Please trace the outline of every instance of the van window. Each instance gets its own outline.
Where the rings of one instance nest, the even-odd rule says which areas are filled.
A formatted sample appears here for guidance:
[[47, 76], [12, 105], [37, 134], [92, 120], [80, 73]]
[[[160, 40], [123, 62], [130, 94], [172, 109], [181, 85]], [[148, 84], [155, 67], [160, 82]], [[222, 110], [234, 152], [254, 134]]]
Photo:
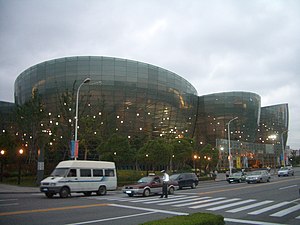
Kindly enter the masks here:
[[76, 177], [77, 176], [76, 173], [76, 169], [70, 169], [70, 170], [67, 176], [70, 177]]
[[114, 170], [112, 169], [105, 169], [105, 176], [108, 177], [114, 177], [115, 175], [114, 174]]
[[93, 176], [96, 177], [102, 177], [103, 175], [103, 170], [101, 169], [93, 169]]
[[80, 169], [80, 173], [81, 177], [91, 177], [91, 169]]

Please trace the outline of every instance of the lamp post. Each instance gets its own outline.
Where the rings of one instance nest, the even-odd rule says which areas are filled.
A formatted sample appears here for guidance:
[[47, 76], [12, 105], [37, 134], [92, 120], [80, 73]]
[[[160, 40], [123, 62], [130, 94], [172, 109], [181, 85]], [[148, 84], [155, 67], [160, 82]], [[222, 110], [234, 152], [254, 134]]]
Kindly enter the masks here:
[[21, 175], [21, 165], [22, 161], [21, 163], [22, 159], [22, 156], [24, 152], [23, 148], [22, 150], [21, 148], [18, 152], [19, 154], [19, 158], [18, 173], [18, 185], [20, 185]]
[[281, 137], [282, 151], [282, 155], [283, 159], [282, 157], [283, 161], [282, 159], [283, 163], [283, 167], [287, 166], [286, 165], [285, 156], [285, 150], [284, 143], [283, 134], [288, 132], [288, 130], [286, 130], [281, 133]]
[[90, 82], [91, 80], [90, 78], [86, 78], [79, 86], [77, 90], [76, 101], [76, 107], [75, 124], [75, 133], [74, 142], [75, 140], [74, 146], [75, 150], [74, 148], [74, 157], [75, 161], [77, 159], [77, 155], [75, 153], [76, 149], [75, 151], [76, 147], [78, 151], [77, 135], [78, 125], [78, 107], [79, 97], [79, 93], [81, 86], [85, 84]]
[[196, 167], [196, 159], [198, 158], [197, 155], [195, 155], [193, 156], [194, 160], [194, 171], [197, 176]]
[[275, 140], [277, 137], [277, 135], [275, 134], [268, 136], [268, 138], [273, 140], [273, 145], [274, 159], [274, 175], [276, 171], [276, 153], [275, 144]]
[[228, 127], [228, 153], [229, 157], [228, 155], [229, 165], [229, 174], [231, 177], [232, 173], [232, 163], [231, 150], [230, 135], [230, 123], [235, 120], [239, 118], [237, 117], [234, 118], [228, 121], [230, 122], [227, 123]]
[[3, 180], [3, 176], [4, 164], [4, 160], [5, 150], [2, 149], [0, 152], [1, 156], [1, 177], [0, 181], [2, 182]]

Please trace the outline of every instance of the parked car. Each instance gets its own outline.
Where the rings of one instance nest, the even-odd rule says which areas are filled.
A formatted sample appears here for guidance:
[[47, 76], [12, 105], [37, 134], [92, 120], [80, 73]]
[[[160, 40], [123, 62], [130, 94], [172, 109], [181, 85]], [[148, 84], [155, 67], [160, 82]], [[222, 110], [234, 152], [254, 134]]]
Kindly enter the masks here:
[[[156, 176], [149, 176], [141, 178], [137, 182], [137, 183], [130, 185], [125, 185], [122, 189], [123, 193], [127, 194], [129, 197], [133, 197], [135, 195], [141, 195], [146, 197], [150, 195], [156, 194], [160, 194], [162, 191], [163, 181], [162, 177]], [[168, 193], [170, 194], [174, 194], [174, 191], [178, 189], [178, 183], [170, 180], [168, 184]]]
[[232, 183], [236, 182], [238, 183], [245, 182], [246, 180], [246, 173], [242, 172], [237, 172], [235, 173], [234, 173], [226, 179], [228, 183]]
[[170, 180], [175, 181], [178, 183], [179, 189], [182, 189], [184, 187], [191, 187], [193, 190], [198, 185], [199, 181], [198, 177], [193, 173], [180, 173], [178, 174], [174, 174], [170, 176]]
[[246, 178], [246, 181], [248, 184], [251, 183], [270, 182], [271, 177], [267, 170], [256, 170], [258, 171], [254, 171], [249, 173], [248, 174]]
[[278, 171], [278, 177], [283, 176], [294, 176], [294, 171], [292, 167], [281, 167]]

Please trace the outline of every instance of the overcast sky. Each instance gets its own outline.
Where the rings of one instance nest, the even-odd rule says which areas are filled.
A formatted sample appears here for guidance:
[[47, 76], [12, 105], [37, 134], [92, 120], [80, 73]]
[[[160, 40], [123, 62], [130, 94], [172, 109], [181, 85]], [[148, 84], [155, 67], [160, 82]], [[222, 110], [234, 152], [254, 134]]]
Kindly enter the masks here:
[[199, 95], [230, 91], [247, 91], [259, 94], [262, 99], [262, 106], [285, 103], [289, 103], [290, 117], [290, 123], [288, 144], [294, 149], [300, 149], [300, 11], [300, 0], [152, 0], [0, 0], [0, 101], [14, 101], [14, 81], [20, 73], [29, 67], [44, 61], [61, 57], [80, 55], [89, 55], [118, 57], [140, 61], [158, 66], [174, 72], [188, 80], [197, 90]]

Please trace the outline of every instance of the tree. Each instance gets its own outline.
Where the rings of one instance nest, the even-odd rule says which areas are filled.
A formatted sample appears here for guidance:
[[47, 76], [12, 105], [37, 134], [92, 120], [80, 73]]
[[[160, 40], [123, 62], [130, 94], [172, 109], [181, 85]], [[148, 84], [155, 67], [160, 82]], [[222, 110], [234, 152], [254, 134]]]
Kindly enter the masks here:
[[[175, 166], [173, 168], [177, 170], [184, 169], [189, 162], [191, 161], [193, 154], [194, 148], [194, 144], [193, 140], [185, 138], [181, 139], [173, 139], [173, 141], [171, 142], [173, 150], [172, 161], [172, 162]], [[173, 156], [174, 154], [174, 158]]]

